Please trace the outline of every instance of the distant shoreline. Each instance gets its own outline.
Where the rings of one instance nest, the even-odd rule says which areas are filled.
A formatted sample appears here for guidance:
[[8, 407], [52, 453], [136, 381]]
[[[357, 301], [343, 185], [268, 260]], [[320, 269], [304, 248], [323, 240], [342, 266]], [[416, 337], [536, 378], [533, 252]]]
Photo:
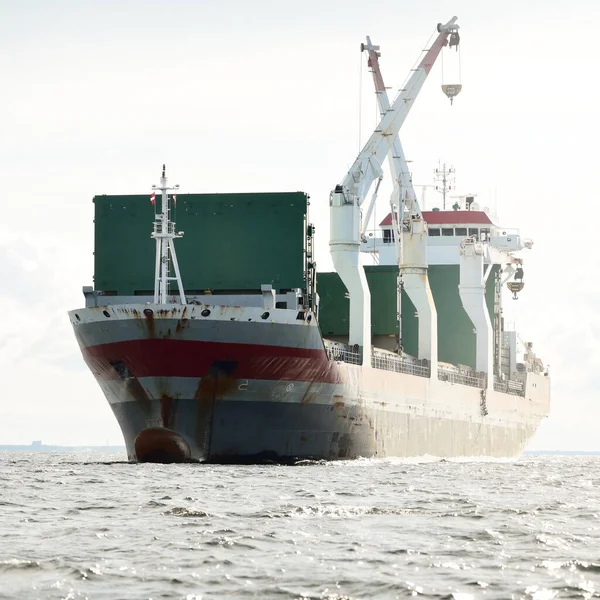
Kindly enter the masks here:
[[0, 451], [16, 451], [39, 452], [106, 452], [126, 452], [125, 446], [62, 446], [34, 444], [29, 445], [0, 445]]

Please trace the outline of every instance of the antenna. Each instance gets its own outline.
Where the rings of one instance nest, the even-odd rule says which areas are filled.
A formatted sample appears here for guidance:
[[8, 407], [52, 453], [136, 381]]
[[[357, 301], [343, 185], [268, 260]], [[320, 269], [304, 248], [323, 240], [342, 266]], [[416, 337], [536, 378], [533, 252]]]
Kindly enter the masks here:
[[446, 195], [455, 188], [455, 171], [454, 167], [445, 165], [447, 164], [445, 162], [442, 166], [438, 161], [438, 167], [434, 171], [435, 190], [442, 194], [443, 202], [443, 210], [446, 210]]

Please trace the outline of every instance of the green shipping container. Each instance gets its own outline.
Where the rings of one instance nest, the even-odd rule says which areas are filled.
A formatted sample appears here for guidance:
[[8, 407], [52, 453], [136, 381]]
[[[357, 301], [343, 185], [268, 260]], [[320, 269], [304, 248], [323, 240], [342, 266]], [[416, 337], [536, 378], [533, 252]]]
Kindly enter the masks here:
[[[278, 292], [305, 287], [307, 235], [308, 196], [301, 192], [284, 193], [220, 194], [177, 194], [177, 204], [171, 214], [178, 231], [184, 231], [184, 236], [174, 241], [185, 291], [189, 294], [211, 292], [259, 291], [262, 284], [271, 284]], [[151, 295], [154, 289], [155, 243], [151, 236], [155, 211], [147, 195], [95, 196], [95, 239], [94, 290], [120, 295]], [[157, 195], [157, 208], [161, 202]]]

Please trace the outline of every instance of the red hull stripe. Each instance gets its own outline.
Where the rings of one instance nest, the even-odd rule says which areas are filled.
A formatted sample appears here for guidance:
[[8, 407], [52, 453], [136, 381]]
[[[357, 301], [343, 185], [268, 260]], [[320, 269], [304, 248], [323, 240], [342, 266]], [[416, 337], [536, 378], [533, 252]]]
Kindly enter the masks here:
[[232, 363], [232, 377], [240, 379], [285, 380], [292, 381], [314, 381], [326, 383], [335, 383], [339, 381], [339, 372], [335, 363], [328, 361], [324, 350], [274, 346], [161, 339], [146, 339], [97, 345], [82, 349], [84, 358], [95, 376], [104, 379], [119, 379], [119, 374], [113, 365], [117, 362], [123, 363], [134, 377], [204, 377], [216, 361]]

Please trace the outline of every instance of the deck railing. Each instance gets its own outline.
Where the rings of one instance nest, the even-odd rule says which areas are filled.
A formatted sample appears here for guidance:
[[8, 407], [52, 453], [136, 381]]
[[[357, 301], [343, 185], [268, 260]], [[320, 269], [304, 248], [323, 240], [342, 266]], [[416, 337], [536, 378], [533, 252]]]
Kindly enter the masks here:
[[[371, 363], [372, 368], [424, 377], [430, 377], [430, 366], [413, 358], [401, 357], [390, 353], [372, 350]], [[326, 352], [329, 359], [335, 361], [358, 365], [362, 365], [362, 353], [356, 351], [355, 347], [346, 344], [324, 340]]]
[[461, 373], [444, 366], [438, 366], [438, 379], [444, 381], [480, 388], [485, 388], [485, 377], [483, 377]]
[[508, 380], [502, 381], [496, 379], [494, 383], [494, 390], [499, 392], [511, 394], [521, 396], [525, 396], [525, 387], [523, 381]]
[[362, 353], [358, 352], [351, 346], [342, 343], [332, 342], [328, 340], [324, 340], [325, 347], [328, 358], [335, 361], [358, 365], [362, 364]]
[[[431, 370], [427, 362], [410, 357], [402, 357], [386, 351], [372, 350], [371, 363], [372, 368], [422, 377], [430, 377]], [[469, 373], [461, 372], [446, 366], [438, 366], [438, 379], [447, 382], [475, 387], [481, 389], [485, 388], [485, 375], [473, 372]], [[362, 365], [362, 353], [356, 351], [356, 347], [341, 343], [324, 340], [325, 349], [329, 360], [358, 365]], [[525, 387], [523, 382], [512, 380], [501, 381], [495, 378], [494, 385], [494, 391], [521, 396], [525, 396]]]
[[424, 377], [430, 377], [430, 366], [415, 359], [409, 359], [389, 353], [373, 350], [371, 364], [373, 368]]

